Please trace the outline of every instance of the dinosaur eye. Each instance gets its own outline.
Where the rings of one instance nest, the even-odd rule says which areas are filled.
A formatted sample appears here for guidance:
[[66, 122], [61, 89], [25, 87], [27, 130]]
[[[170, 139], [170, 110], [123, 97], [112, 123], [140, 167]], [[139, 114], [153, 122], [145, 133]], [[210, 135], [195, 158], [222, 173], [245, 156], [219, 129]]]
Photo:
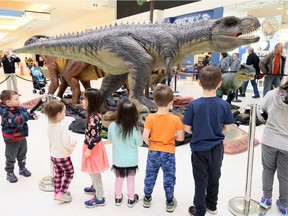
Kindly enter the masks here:
[[231, 19], [227, 19], [225, 24], [226, 24], [227, 27], [231, 27], [237, 25], [237, 20], [235, 19], [229, 18]]

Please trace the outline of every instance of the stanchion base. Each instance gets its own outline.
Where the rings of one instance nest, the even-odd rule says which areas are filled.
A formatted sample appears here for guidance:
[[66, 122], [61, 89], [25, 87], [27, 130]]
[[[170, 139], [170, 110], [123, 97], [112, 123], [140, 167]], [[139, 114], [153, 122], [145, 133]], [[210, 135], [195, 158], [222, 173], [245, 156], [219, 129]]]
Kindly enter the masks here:
[[228, 203], [228, 208], [231, 213], [236, 216], [263, 216], [266, 214], [267, 210], [263, 208], [261, 208], [259, 204], [254, 200], [250, 199], [250, 204], [249, 208], [248, 215], [245, 215], [245, 198], [243, 197], [237, 197], [230, 199]]
[[43, 177], [40, 181], [39, 179], [38, 185], [40, 190], [47, 192], [53, 192], [54, 190], [53, 182], [53, 178], [50, 176], [47, 176]]

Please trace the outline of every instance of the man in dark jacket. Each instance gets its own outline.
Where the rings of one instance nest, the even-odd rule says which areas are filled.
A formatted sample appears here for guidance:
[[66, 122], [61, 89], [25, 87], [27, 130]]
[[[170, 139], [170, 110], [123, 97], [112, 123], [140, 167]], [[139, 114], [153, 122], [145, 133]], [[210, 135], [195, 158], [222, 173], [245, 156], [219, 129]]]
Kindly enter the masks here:
[[267, 92], [274, 88], [275, 88], [279, 87], [282, 76], [283, 78], [284, 72], [285, 62], [286, 60], [284, 56], [282, 56], [283, 50], [283, 45], [282, 43], [278, 43], [275, 47], [274, 51], [265, 56], [263, 60], [260, 61], [259, 65], [260, 69], [265, 75], [264, 82], [263, 97], [265, 96]]
[[20, 58], [14, 55], [11, 56], [9, 50], [4, 50], [3, 53], [4, 56], [2, 57], [1, 62], [2, 62], [5, 76], [5, 79], [7, 79], [7, 88], [8, 90], [12, 90], [11, 82], [12, 84], [13, 82], [13, 90], [17, 92], [18, 92], [16, 75], [15, 72], [15, 62], [20, 62]]
[[[248, 51], [248, 56], [246, 62], [247, 65], [253, 65], [254, 69], [255, 67], [256, 74], [253, 80], [250, 80], [251, 84], [253, 88], [254, 96], [251, 97], [254, 98], [260, 98], [260, 96], [257, 85], [256, 80], [258, 77], [260, 73], [259, 62], [259, 57], [254, 52], [254, 48], [250, 47], [249, 46], [247, 53]], [[243, 93], [245, 97], [245, 94], [249, 81], [245, 81], [243, 85], [244, 93]]]

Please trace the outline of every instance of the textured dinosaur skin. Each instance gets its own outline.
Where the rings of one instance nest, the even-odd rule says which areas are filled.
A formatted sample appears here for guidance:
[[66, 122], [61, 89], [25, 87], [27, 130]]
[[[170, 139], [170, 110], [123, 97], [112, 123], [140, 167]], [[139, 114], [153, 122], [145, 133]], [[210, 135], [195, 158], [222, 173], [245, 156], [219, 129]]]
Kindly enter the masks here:
[[107, 73], [102, 82], [101, 91], [105, 97], [116, 91], [128, 77], [128, 81], [130, 88], [129, 99], [136, 104], [138, 111], [143, 112], [148, 112], [147, 107], [151, 110], [156, 110], [157, 108], [155, 104], [144, 96], [143, 91], [150, 80], [151, 72], [155, 69], [167, 68], [167, 72], [171, 75], [171, 69], [173, 65], [178, 65], [186, 58], [194, 54], [205, 52], [223, 52], [235, 49], [240, 46], [252, 43], [259, 41], [259, 37], [255, 37], [250, 34], [248, 36], [244, 35], [253, 31], [260, 27], [259, 21], [253, 17], [249, 17], [239, 18], [231, 16], [222, 18], [215, 20], [204, 20], [184, 26], [173, 24], [163, 24], [123, 25], [113, 26], [102, 29], [90, 30], [75, 34], [62, 36], [43, 41], [23, 47], [13, 51], [16, 53], [36, 53], [46, 55], [52, 55], [85, 62], [97, 66]]
[[231, 105], [231, 103], [236, 96], [237, 91], [242, 85], [245, 81], [253, 80], [256, 73], [256, 72], [254, 67], [250, 65], [242, 64], [238, 72], [236, 73], [226, 73], [222, 74], [222, 83], [221, 87], [217, 90], [217, 97], [223, 98], [223, 95], [227, 95], [227, 97], [226, 101]]

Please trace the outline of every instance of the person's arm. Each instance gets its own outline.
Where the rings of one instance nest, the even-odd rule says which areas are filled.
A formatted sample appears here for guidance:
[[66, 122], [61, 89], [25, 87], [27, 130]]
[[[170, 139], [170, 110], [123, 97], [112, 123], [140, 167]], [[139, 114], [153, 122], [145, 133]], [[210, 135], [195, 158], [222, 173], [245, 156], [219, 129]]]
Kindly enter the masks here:
[[228, 125], [223, 125], [222, 127], [222, 131], [228, 131], [232, 129], [233, 124], [226, 124]]
[[136, 146], [141, 146], [143, 143], [143, 139], [141, 133], [139, 129], [135, 127], [133, 130], [134, 144], [135, 142]]
[[90, 123], [90, 129], [88, 133], [90, 134], [90, 141], [88, 147], [89, 150], [92, 150], [97, 143], [101, 141], [101, 126], [102, 128], [101, 120], [99, 115], [95, 115], [97, 116], [91, 116], [90, 118], [90, 122], [92, 121], [94, 121], [93, 124]]
[[143, 132], [142, 137], [145, 143], [148, 145], [150, 144], [149, 141], [150, 134], [150, 130], [146, 128], [144, 128]]
[[180, 131], [179, 129], [176, 133], [175, 138], [177, 141], [183, 141], [184, 139], [184, 130], [182, 129]]
[[192, 127], [188, 125], [185, 125], [184, 123], [184, 131], [188, 133], [192, 134]]
[[268, 55], [264, 57], [259, 63], [259, 67], [263, 74], [268, 74], [269, 71], [268, 70], [267, 64], [269, 63], [269, 58], [270, 60], [269, 56], [271, 55]]

